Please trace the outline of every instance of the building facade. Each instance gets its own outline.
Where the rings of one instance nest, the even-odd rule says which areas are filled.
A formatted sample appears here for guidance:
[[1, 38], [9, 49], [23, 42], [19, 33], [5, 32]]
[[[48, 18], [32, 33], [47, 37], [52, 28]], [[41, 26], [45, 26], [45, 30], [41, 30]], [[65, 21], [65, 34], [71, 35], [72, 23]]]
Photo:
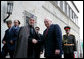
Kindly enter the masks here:
[[[49, 17], [52, 19], [54, 24], [59, 24], [61, 28], [62, 32], [62, 35], [65, 34], [64, 28], [67, 24], [68, 25], [71, 27], [71, 33], [75, 35], [76, 39], [76, 42], [80, 40], [80, 32], [79, 34], [80, 28], [78, 24], [79, 18], [78, 20], [78, 15], [79, 11], [73, 1], [13, 1], [13, 10], [12, 15], [6, 20], [10, 20], [9, 19], [13, 21], [17, 19], [20, 20], [21, 24], [20, 26], [24, 26], [28, 24], [28, 20], [30, 16], [31, 18], [32, 14], [36, 20], [35, 26], [39, 26], [40, 28], [40, 33], [44, 33], [43, 32], [45, 29], [46, 28], [44, 24], [44, 18]], [[6, 12], [7, 6], [7, 1], [1, 1], [1, 39], [2, 41], [5, 31], [7, 28], [6, 24], [3, 22], [3, 19], [8, 15], [6, 14], [7, 10]], [[78, 48], [79, 46], [77, 46], [77, 50], [79, 50], [79, 48]], [[3, 46], [2, 44], [1, 47]]]

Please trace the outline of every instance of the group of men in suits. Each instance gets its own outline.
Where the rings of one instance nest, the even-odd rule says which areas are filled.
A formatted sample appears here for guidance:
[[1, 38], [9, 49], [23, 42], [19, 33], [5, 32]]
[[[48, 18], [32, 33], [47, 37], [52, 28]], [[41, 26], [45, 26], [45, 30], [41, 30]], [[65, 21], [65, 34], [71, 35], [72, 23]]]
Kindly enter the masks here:
[[5, 58], [8, 53], [9, 53], [11, 59], [12, 58], [13, 58], [14, 53], [15, 49], [16, 43], [17, 38], [20, 27], [19, 28], [20, 22], [19, 20], [14, 20], [14, 26], [12, 26], [12, 21], [10, 20], [6, 22], [8, 28], [5, 32], [4, 38], [3, 38], [2, 42], [4, 45], [2, 48], [1, 54], [2, 58]]
[[[13, 55], [9, 52], [10, 56], [14, 58], [40, 58], [40, 54], [42, 54], [43, 53], [43, 49], [45, 52], [44, 52], [44, 55], [46, 58], [61, 58], [62, 54], [63, 54], [63, 51], [65, 55], [64, 55], [65, 57], [68, 56], [68, 57], [72, 57], [73, 58], [73, 52], [76, 51], [76, 41], [75, 41], [75, 36], [68, 33], [70, 32], [70, 27], [69, 26], [67, 26], [64, 28], [66, 32], [66, 35], [63, 36], [63, 40], [62, 40], [62, 32], [61, 32], [61, 29], [60, 26], [58, 24], [52, 24], [52, 20], [50, 18], [46, 18], [44, 19], [44, 23], [46, 27], [46, 29], [44, 30], [43, 35], [39, 33], [40, 28], [39, 27], [36, 27], [34, 28], [35, 19], [34, 18], [31, 18], [28, 20], [28, 25], [21, 27], [18, 32], [18, 29], [17, 30], [15, 30], [16, 28], [11, 28], [11, 31], [9, 30], [10, 29], [10, 27], [8, 26], [9, 29], [6, 32], [5, 36], [4, 36], [4, 38], [2, 42], [4, 42], [5, 41], [6, 43], [4, 44], [5, 47], [5, 44], [6, 44], [7, 48], [8, 49], [8, 47], [7, 44], [6, 44], [8, 42], [8, 44], [10, 44], [9, 42], [11, 42], [12, 39], [12, 43], [11, 46], [13, 47], [12, 45], [14, 44], [14, 49], [13, 50], [10, 50], [10, 49], [8, 50], [7, 51], [12, 51], [13, 52]], [[6, 51], [5, 49], [6, 49], [6, 47], [4, 49], [2, 49], [2, 55], [4, 55], [5, 56], [6, 55], [6, 52], [3, 51]], [[10, 31], [9, 38], [7, 32], [9, 33], [9, 31]], [[13, 38], [14, 35], [14, 38]], [[7, 24], [8, 25], [8, 23]], [[12, 35], [10, 36], [10, 35]], [[15, 27], [15, 26], [14, 26]], [[13, 29], [13, 30], [12, 30]], [[12, 33], [13, 32], [13, 33]], [[12, 34], [11, 33], [12, 33]], [[17, 35], [18, 34], [18, 35]], [[7, 40], [8, 40], [8, 41]], [[15, 43], [15, 44], [14, 44]], [[10, 48], [11, 48], [11, 47]], [[11, 55], [12, 55], [12, 56]]]

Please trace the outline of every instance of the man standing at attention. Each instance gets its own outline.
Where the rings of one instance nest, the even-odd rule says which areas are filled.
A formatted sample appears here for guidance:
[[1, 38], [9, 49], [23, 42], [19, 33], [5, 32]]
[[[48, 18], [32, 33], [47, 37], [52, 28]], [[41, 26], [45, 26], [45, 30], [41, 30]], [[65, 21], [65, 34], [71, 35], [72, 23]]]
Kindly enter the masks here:
[[64, 58], [74, 58], [74, 53], [76, 50], [76, 40], [74, 35], [70, 34], [70, 29], [72, 29], [68, 26], [65, 26], [64, 29], [66, 32], [65, 36], [64, 34], [63, 37], [63, 48], [64, 54]]

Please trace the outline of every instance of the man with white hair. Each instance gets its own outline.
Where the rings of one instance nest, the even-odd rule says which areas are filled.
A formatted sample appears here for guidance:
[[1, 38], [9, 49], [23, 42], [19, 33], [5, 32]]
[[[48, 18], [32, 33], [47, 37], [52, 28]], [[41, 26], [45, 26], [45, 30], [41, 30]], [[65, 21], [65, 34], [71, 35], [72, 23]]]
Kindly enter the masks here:
[[44, 19], [44, 23], [47, 28], [45, 29], [43, 34], [44, 38], [44, 42], [45, 56], [47, 58], [61, 58], [62, 52], [62, 33], [60, 28], [58, 24], [52, 24], [52, 19], [51, 19], [48, 17]]

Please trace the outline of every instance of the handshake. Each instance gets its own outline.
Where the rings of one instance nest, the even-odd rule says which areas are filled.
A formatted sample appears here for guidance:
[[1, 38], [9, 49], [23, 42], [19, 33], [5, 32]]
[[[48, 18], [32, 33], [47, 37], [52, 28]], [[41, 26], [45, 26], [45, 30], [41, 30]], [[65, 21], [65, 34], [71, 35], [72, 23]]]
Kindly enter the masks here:
[[35, 39], [32, 39], [32, 43], [36, 44], [37, 43], [39, 42]]

